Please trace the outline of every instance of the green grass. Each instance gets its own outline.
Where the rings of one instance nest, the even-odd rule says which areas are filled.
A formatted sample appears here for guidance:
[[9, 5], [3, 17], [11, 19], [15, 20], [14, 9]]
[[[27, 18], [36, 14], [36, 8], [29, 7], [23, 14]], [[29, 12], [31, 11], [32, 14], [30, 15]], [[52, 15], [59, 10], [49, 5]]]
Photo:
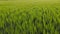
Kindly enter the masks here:
[[60, 3], [45, 3], [47, 4], [41, 3], [33, 3], [27, 4], [29, 3], [25, 4], [27, 3], [23, 4], [25, 3], [20, 4], [22, 3], [16, 4], [12, 4], [14, 3], [9, 4], [11, 3], [8, 3], [4, 4], [6, 3], [1, 3], [0, 6], [0, 34], [60, 34]]

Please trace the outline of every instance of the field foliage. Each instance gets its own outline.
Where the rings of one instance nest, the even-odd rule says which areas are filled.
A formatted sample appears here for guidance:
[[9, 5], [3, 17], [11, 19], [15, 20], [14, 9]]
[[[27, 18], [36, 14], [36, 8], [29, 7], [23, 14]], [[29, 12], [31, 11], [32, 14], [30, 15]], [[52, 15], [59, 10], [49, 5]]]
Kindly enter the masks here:
[[58, 4], [54, 5], [56, 4], [46, 5], [42, 4], [44, 5], [40, 4], [36, 5], [38, 4], [32, 5], [34, 4], [30, 5], [17, 5], [19, 6], [15, 5], [17, 6], [12, 6], [0, 5], [0, 34], [60, 34], [60, 5]]

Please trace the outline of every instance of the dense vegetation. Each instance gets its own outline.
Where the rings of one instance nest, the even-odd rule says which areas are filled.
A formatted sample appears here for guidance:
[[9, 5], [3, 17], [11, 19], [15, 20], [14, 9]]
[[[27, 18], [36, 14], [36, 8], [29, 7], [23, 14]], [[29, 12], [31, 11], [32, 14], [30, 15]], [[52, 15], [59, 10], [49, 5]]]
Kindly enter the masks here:
[[58, 6], [53, 5], [55, 6], [48, 6], [44, 7], [46, 6], [41, 6], [41, 7], [34, 5], [36, 6], [28, 7], [29, 6], [25, 7], [8, 7], [10, 6], [5, 7], [7, 6], [3, 7], [5, 6], [0, 7], [0, 34], [60, 34], [60, 7]]

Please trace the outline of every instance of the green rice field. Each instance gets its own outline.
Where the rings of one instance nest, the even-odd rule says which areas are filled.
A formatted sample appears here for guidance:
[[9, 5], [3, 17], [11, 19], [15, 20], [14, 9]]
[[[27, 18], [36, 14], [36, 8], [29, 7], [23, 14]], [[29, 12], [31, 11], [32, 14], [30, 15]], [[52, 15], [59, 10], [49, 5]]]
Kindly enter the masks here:
[[60, 34], [60, 3], [58, 2], [40, 2], [42, 1], [38, 2], [25, 2], [11, 1], [0, 1], [0, 34]]

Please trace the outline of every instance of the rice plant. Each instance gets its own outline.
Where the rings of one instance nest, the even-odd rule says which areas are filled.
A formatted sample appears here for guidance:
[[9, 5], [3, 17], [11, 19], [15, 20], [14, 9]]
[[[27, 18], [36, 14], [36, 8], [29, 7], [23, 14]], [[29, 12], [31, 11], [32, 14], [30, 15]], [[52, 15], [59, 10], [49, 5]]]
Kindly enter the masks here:
[[3, 7], [5, 6], [1, 7], [0, 8], [0, 34], [60, 34], [60, 7], [56, 6], [42, 6], [44, 5], [40, 6], [35, 6], [37, 5], [30, 7], [26, 6], [28, 7], [9, 7], [11, 6], [5, 7], [7, 6]]

